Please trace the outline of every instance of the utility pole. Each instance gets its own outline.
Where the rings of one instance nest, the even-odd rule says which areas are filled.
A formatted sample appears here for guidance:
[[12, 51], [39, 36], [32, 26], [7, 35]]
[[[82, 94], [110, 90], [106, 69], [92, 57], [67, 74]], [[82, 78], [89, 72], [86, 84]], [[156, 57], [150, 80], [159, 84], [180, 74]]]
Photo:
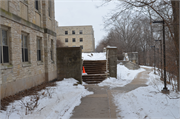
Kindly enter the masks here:
[[150, 47], [153, 48], [154, 48], [154, 75], [155, 73], [155, 45]]
[[165, 24], [164, 20], [160, 21], [155, 21], [152, 23], [162, 23], [163, 25], [163, 51], [164, 65], [164, 87], [162, 91], [162, 93], [169, 93], [169, 91], [166, 86], [166, 55], [165, 42], [165, 30], [164, 26], [165, 28]]

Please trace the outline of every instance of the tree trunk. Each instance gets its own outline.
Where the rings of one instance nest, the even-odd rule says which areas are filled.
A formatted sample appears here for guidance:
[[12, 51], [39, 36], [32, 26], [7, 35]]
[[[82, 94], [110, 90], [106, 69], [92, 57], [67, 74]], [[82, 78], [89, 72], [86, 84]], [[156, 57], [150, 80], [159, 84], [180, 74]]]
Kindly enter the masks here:
[[178, 73], [177, 76], [178, 85], [178, 89], [180, 92], [180, 88], [179, 73], [179, 1], [175, 1], [171, 0], [172, 7], [173, 11], [173, 19], [174, 17], [173, 21], [174, 39], [173, 37], [174, 42], [177, 52], [176, 51], [177, 66]]

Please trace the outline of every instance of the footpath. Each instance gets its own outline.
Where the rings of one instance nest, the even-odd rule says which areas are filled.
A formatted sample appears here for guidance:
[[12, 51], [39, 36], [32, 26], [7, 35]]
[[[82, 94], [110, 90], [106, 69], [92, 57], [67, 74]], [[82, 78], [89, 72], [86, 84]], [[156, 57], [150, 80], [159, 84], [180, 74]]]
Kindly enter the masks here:
[[[116, 93], [128, 92], [133, 90], [139, 87], [146, 86], [147, 86], [146, 83], [148, 76], [148, 75], [151, 71], [151, 69], [146, 69], [145, 67], [146, 71], [140, 72], [137, 76], [132, 82], [128, 84], [123, 87], [119, 87], [111, 89], [108, 87], [100, 87], [97, 85], [92, 84], [84, 86], [88, 89], [88, 90], [94, 92], [94, 94], [84, 97], [81, 100], [81, 104], [74, 109], [71, 119], [94, 119], [92, 118], [101, 119], [112, 119], [117, 118], [116, 116], [116, 107], [113, 100], [113, 94]], [[122, 118], [120, 117], [119, 117], [118, 118]]]

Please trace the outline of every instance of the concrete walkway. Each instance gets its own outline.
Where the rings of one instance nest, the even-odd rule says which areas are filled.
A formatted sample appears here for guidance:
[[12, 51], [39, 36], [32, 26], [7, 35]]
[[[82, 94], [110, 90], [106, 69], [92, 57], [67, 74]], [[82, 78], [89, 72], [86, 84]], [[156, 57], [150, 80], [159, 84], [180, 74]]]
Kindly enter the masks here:
[[111, 89], [108, 87], [100, 87], [97, 85], [90, 84], [85, 86], [89, 91], [93, 91], [94, 93], [94, 94], [87, 96], [81, 99], [81, 104], [74, 109], [73, 116], [70, 118], [73, 119], [90, 119], [94, 118], [99, 119], [112, 119], [117, 118], [116, 115], [116, 107], [114, 103], [113, 102], [113, 94], [116, 93], [128, 92], [133, 90], [139, 87], [146, 86], [146, 82], [148, 77], [148, 73], [152, 72], [151, 71], [150, 69], [146, 69], [146, 71], [144, 71], [138, 74], [138, 75], [132, 82], [128, 84], [123, 87], [120, 87]]

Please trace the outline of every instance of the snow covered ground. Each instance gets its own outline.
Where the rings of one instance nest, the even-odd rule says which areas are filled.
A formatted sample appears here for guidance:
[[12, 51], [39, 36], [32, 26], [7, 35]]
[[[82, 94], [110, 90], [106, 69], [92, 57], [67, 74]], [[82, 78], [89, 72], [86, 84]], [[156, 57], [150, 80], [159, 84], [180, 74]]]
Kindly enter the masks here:
[[117, 79], [115, 78], [111, 78], [113, 77], [108, 78], [102, 82], [97, 85], [102, 86], [109, 86], [110, 88], [121, 87], [122, 87], [127, 84], [131, 82], [137, 75], [139, 73], [143, 71], [145, 71], [145, 69], [141, 68], [137, 70], [130, 70], [123, 65], [117, 64]]
[[100, 52], [102, 53], [82, 53], [82, 59], [85, 60], [106, 60], [106, 53], [104, 52]]
[[[153, 71], [149, 74], [149, 76], [147, 84], [149, 86], [145, 87], [140, 87], [132, 91], [125, 93], [118, 93], [114, 94], [114, 100], [116, 107], [117, 105], [118, 111], [117, 109], [118, 115], [116, 115], [124, 119], [180, 119], [180, 94], [175, 92], [171, 91], [172, 87], [169, 85], [167, 85], [168, 89], [170, 89], [170, 93], [169, 95], [163, 94], [160, 92], [163, 88], [164, 86], [163, 82], [159, 80], [160, 78], [159, 76], [154, 74]], [[148, 68], [153, 68], [151, 67], [147, 67], [143, 66], [143, 67]]]
[[[53, 87], [48, 87], [45, 89], [37, 93], [40, 94], [36, 97], [37, 96], [29, 96], [25, 97], [21, 100], [18, 100], [12, 103], [8, 106], [7, 111], [1, 111], [0, 114], [1, 119], [69, 119], [73, 110], [75, 106], [78, 106], [81, 102], [81, 98], [91, 94], [93, 94], [93, 92], [90, 92], [85, 89], [84, 86], [80, 85], [74, 85], [72, 84], [77, 84], [77, 81], [75, 79], [69, 78], [71, 79], [65, 79], [62, 81], [56, 82], [57, 84], [57, 86]], [[39, 97], [38, 103], [37, 107], [33, 110], [31, 110], [31, 106], [32, 108], [35, 104], [37, 97]], [[27, 106], [29, 103], [29, 107]], [[26, 108], [25, 106], [26, 104]]]

